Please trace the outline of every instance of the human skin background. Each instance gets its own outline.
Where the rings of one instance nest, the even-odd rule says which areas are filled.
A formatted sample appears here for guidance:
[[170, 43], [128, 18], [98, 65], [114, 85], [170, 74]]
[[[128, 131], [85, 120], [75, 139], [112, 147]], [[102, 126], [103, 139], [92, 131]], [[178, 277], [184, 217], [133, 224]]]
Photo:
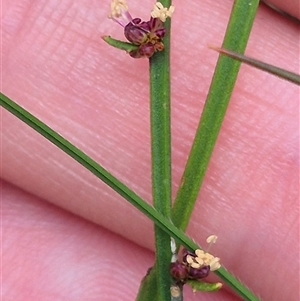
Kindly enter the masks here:
[[[153, 262], [153, 226], [144, 216], [76, 163], [6, 111], [1, 110], [1, 175], [4, 180], [1, 187], [2, 221], [2, 296], [4, 301], [39, 300], [134, 300], [140, 280]], [[110, 3], [88, 0], [48, 0], [32, 1], [2, 0], [2, 92], [27, 109], [87, 153], [147, 201], [151, 202], [148, 71], [148, 60], [134, 60], [124, 53], [108, 46], [100, 39], [103, 34], [122, 39], [122, 28], [107, 18]], [[188, 235], [204, 247], [207, 235], [215, 234], [220, 237], [212, 252], [221, 258], [223, 264], [262, 299], [267, 301], [298, 300], [298, 214], [298, 112], [299, 90], [296, 86], [250, 67], [242, 66], [232, 99], [188, 229]], [[190, 3], [176, 0], [172, 28], [172, 89], [173, 189], [176, 193], [208, 89], [218, 54], [208, 49], [207, 45], [221, 45], [232, 4], [228, 1], [205, 1]], [[295, 72], [299, 72], [299, 26], [262, 5], [257, 16], [246, 54]], [[238, 300], [225, 289], [215, 294], [192, 294], [188, 289], [186, 300]], [[148, 19], [153, 1], [143, 1], [143, 6], [132, 0], [129, 4], [132, 15]], [[281, 8], [299, 18], [299, 3], [291, 1]]]

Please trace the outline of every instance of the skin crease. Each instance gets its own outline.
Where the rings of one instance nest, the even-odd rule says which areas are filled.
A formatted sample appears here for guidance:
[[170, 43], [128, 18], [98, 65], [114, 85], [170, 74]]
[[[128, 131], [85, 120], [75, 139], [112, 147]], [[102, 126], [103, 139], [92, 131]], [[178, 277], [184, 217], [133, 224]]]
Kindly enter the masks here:
[[[4, 300], [134, 300], [140, 280], [153, 262], [153, 229], [151, 223], [140, 213], [76, 163], [6, 111], [1, 110], [1, 176], [6, 181], [2, 183], [3, 257], [2, 289]], [[110, 5], [100, 6], [98, 1], [29, 1], [3, 0], [3, 8], [2, 91], [86, 152], [144, 199], [151, 203], [151, 190], [148, 85], [148, 60], [134, 60], [124, 53], [111, 48], [100, 39], [103, 34], [122, 39], [122, 28], [106, 18]], [[242, 66], [233, 96], [187, 233], [205, 248], [205, 238], [212, 233], [220, 237], [211, 252], [221, 258], [222, 263], [262, 299], [267, 301], [298, 300], [298, 270], [294, 260], [298, 257], [298, 112], [299, 90], [292, 84], [246, 66]], [[221, 45], [232, 3], [226, 0], [220, 4], [210, 1], [203, 1], [200, 12], [198, 3], [185, 6], [183, 1], [177, 1], [172, 27], [172, 78], [173, 190], [175, 195], [209, 86], [217, 56], [207, 45]], [[299, 26], [262, 5], [259, 11], [246, 52], [249, 55], [295, 72], [299, 71]], [[239, 300], [225, 289], [216, 294], [192, 294], [188, 289], [186, 300]], [[147, 18], [153, 3], [145, 0], [145, 7], [134, 7], [132, 0], [129, 4], [132, 15]], [[281, 8], [288, 12], [296, 11], [298, 3], [294, 1]]]

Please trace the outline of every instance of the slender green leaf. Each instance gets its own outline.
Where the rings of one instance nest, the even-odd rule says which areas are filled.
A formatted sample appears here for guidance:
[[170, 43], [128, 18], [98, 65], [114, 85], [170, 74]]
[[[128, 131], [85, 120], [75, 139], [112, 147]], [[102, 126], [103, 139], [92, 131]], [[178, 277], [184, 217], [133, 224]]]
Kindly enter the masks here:
[[139, 46], [130, 43], [114, 39], [109, 36], [103, 36], [102, 39], [111, 46], [118, 49], [123, 50], [124, 50], [128, 53], [137, 49], [138, 47]]
[[157, 225], [181, 244], [192, 250], [199, 247], [193, 242], [180, 230], [176, 228], [170, 220], [171, 219], [165, 217], [152, 206], [148, 204], [132, 191], [108, 172], [96, 162], [72, 144], [41, 121], [7, 97], [4, 94], [0, 93], [0, 105], [15, 116], [24, 122], [51, 142], [95, 175], [110, 187], [153, 221]]
[[[172, 212], [172, 221], [178, 227], [185, 230], [188, 223], [201, 186], [205, 175], [212, 152], [222, 125], [236, 79], [239, 71], [240, 63], [225, 57], [219, 57], [205, 105], [201, 117], [193, 144], [181, 181]], [[252, 26], [259, 2], [259, 0], [237, 0], [234, 4], [229, 21], [223, 43], [223, 48], [232, 49], [241, 53], [245, 50]]]
[[210, 46], [210, 48], [224, 55], [244, 63], [246, 64], [267, 72], [274, 75], [286, 80], [287, 80], [298, 85], [300, 85], [300, 75], [297, 74], [278, 67], [274, 66], [244, 55], [226, 49]]
[[[149, 205], [123, 184], [92, 159], [46, 125], [27, 111], [18, 105], [2, 93], [0, 93], [0, 106], [1, 106], [39, 133], [79, 163], [96, 176], [148, 217], [158, 226], [175, 239], [176, 242], [191, 251], [201, 248], [200, 246], [196, 245], [194, 241], [190, 239], [167, 218], [160, 213], [153, 207]], [[253, 294], [228, 272], [223, 268], [221, 268], [215, 272], [222, 280], [238, 294], [248, 301], [259, 301]]]
[[208, 283], [196, 280], [188, 280], [187, 283], [193, 290], [195, 293], [196, 291], [203, 292], [213, 292], [217, 291], [221, 289], [222, 285], [221, 283]]
[[0, 92], [0, 105], [43, 136], [91, 172], [139, 210], [152, 220], [155, 224], [165, 231], [168, 235], [173, 237], [179, 243], [192, 250], [199, 247], [193, 242], [180, 230], [174, 226], [170, 219], [165, 217], [152, 206], [148, 204], [132, 191], [92, 159], [68, 141], [30, 113]]

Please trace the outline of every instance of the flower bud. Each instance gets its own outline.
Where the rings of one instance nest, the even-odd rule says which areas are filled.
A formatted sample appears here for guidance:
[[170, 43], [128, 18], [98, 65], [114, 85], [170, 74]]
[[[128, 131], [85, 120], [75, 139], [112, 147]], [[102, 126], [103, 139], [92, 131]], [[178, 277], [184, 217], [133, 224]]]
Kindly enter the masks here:
[[204, 278], [208, 276], [210, 271], [210, 267], [209, 266], [205, 266], [198, 269], [190, 267], [188, 270], [188, 277], [191, 279], [195, 279], [193, 280], [200, 279]]
[[152, 16], [148, 22], [147, 22], [151, 32], [158, 38], [161, 39], [165, 36], [166, 33], [166, 29], [165, 29], [163, 24], [161, 20], [157, 18], [152, 18]]
[[178, 262], [175, 262], [170, 264], [170, 273], [173, 278], [178, 281], [185, 281], [188, 277], [188, 273], [185, 265], [182, 264]]
[[148, 43], [146, 44], [145, 44], [141, 46], [140, 47], [139, 52], [141, 56], [142, 57], [146, 57], [150, 58], [154, 53], [156, 49], [154, 45], [152, 43]]

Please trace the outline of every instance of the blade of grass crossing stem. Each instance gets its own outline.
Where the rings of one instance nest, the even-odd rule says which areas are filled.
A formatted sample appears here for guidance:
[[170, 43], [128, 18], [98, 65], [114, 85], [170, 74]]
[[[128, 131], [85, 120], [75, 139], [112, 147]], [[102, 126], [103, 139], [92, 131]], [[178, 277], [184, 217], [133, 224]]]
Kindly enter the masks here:
[[[221, 128], [238, 73], [240, 65], [240, 63], [229, 59], [221, 55], [218, 60], [210, 88], [197, 130], [191, 150], [176, 198], [172, 212], [172, 221], [178, 227], [185, 230], [187, 226], [195, 203], [206, 172], [211, 155]], [[238, 0], [234, 2], [229, 22], [227, 28], [223, 43], [223, 47], [242, 53], [243, 53], [246, 47], [258, 6], [260, 0]]]
[[92, 159], [79, 149], [34, 116], [7, 97], [0, 92], [0, 105], [5, 109], [21, 120], [56, 146], [71, 157], [101, 180], [140, 211], [148, 217], [158, 226], [165, 231], [168, 235], [173, 237], [177, 242], [192, 250], [199, 248], [196, 244], [185, 235], [183, 231], [175, 227], [169, 218], [165, 217], [152, 206], [148, 204], [136, 194]]
[[[18, 105], [6, 96], [0, 93], [0, 106], [1, 106], [39, 133], [71, 157], [105, 183], [121, 196], [133, 205], [141, 212], [151, 219], [154, 223], [175, 239], [176, 242], [181, 245], [192, 251], [201, 248], [185, 235], [182, 230], [176, 228], [172, 222], [161, 214], [153, 207], [148, 204], [139, 197], [132, 191], [109, 173], [102, 167], [92, 159], [49, 127], [27, 111]], [[247, 293], [248, 298], [244, 300], [254, 301], [258, 301], [258, 299], [231, 275], [226, 270], [222, 269], [218, 271], [219, 276], [231, 287], [240, 295]]]
[[[152, 176], [152, 186], [153, 204], [156, 210], [166, 217], [170, 219], [171, 215], [171, 142], [170, 119], [170, 21], [169, 19], [163, 24], [167, 31], [167, 35], [164, 39], [164, 51], [155, 54], [150, 60], [150, 109], [151, 131]], [[159, 301], [171, 301], [171, 296], [170, 290], [171, 280], [169, 269], [171, 256], [170, 243], [170, 236], [156, 225], [155, 227], [155, 255], [156, 259], [155, 264], [156, 269], [157, 295]], [[154, 291], [148, 291], [148, 297], [153, 298]], [[166, 7], [170, 6], [170, 1], [164, 1], [167, 3], [161, 3]]]

